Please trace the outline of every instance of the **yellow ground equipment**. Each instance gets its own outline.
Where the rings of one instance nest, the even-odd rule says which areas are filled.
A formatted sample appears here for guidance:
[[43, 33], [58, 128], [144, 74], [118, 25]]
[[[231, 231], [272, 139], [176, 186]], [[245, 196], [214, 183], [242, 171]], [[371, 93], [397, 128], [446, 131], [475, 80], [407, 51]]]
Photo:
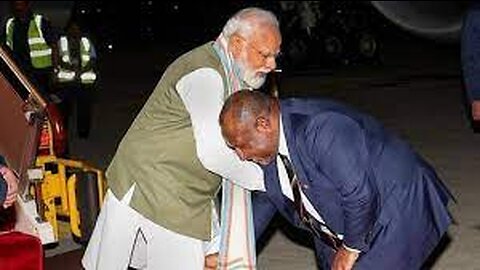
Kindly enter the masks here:
[[59, 219], [69, 221], [72, 234], [80, 243], [86, 243], [92, 231], [102, 202], [105, 189], [105, 184], [103, 172], [83, 162], [59, 158], [50, 154], [49, 156], [38, 156], [36, 160], [36, 166], [42, 170], [42, 179], [32, 179], [30, 189], [30, 193], [33, 197], [37, 205], [37, 210], [40, 218], [48, 222], [52, 227], [55, 239], [58, 241], [59, 237]]

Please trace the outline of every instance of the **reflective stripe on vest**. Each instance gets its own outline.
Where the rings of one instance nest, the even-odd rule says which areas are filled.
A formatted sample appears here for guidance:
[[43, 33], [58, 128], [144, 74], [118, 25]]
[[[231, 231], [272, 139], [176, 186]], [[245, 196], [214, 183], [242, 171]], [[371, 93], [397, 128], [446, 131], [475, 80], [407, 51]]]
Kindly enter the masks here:
[[70, 70], [60, 69], [58, 73], [57, 72], [57, 77], [59, 82], [68, 82], [72, 81], [75, 77], [75, 72]]
[[[43, 34], [41, 29], [41, 25], [42, 15], [34, 15], [34, 19], [30, 21], [28, 31], [28, 41], [30, 52], [30, 56], [33, 67], [38, 68], [43, 68], [50, 67], [52, 64], [51, 57], [52, 51], [44, 39]], [[9, 17], [6, 24], [6, 42], [9, 47], [14, 51], [13, 44], [13, 37], [14, 19]]]
[[[82, 68], [86, 68], [90, 61], [91, 49], [91, 45], [89, 39], [85, 37], [81, 38], [80, 46], [81, 60], [81, 64]], [[82, 73], [80, 76], [81, 83], [86, 84], [90, 84], [94, 83], [96, 79], [96, 75], [94, 71], [91, 69]]]
[[60, 39], [60, 46], [59, 50], [60, 54], [60, 58], [64, 63], [69, 64], [71, 63], [70, 55], [68, 45], [68, 41], [66, 37], [64, 36], [63, 35]]
[[96, 78], [96, 74], [91, 70], [86, 72], [85, 72], [80, 75], [81, 82], [84, 84], [91, 84], [95, 82]]
[[68, 41], [66, 37], [62, 36], [59, 40], [59, 51], [61, 62], [59, 65], [58, 71], [56, 75], [57, 77], [58, 82], [62, 83], [69, 82], [73, 81], [76, 75], [75, 71], [64, 68], [64, 66], [68, 66], [71, 64], [71, 60], [69, 52]]
[[83, 67], [87, 66], [90, 60], [90, 50], [91, 48], [90, 43], [88, 39], [84, 37], [82, 37], [81, 40], [81, 46], [80, 50], [81, 54], [81, 66]]
[[6, 26], [6, 32], [5, 30], [6, 36], [6, 42], [7, 46], [9, 46], [13, 51], [13, 18], [9, 18], [7, 21]]

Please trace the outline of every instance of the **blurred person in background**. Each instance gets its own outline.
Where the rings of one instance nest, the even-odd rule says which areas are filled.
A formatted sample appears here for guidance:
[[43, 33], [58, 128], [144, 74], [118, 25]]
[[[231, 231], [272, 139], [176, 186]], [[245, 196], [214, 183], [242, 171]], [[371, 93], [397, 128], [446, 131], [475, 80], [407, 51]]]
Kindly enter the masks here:
[[13, 16], [8, 18], [3, 27], [1, 40], [11, 51], [13, 57], [25, 75], [27, 75], [46, 97], [52, 92], [51, 84], [53, 73], [53, 67], [56, 66], [57, 60], [56, 46], [57, 36], [56, 32], [47, 18], [43, 15], [35, 13], [32, 9], [32, 5], [31, 1], [11, 1], [11, 11]]
[[64, 112], [66, 124], [68, 127], [69, 118], [75, 117], [77, 134], [82, 138], [88, 137], [90, 130], [93, 99], [96, 93], [98, 77], [98, 72], [96, 67], [97, 57], [94, 44], [85, 32], [75, 20], [70, 20], [67, 24], [65, 32], [58, 40], [58, 64], [55, 68], [55, 83], [56, 89], [55, 94], [58, 99]]

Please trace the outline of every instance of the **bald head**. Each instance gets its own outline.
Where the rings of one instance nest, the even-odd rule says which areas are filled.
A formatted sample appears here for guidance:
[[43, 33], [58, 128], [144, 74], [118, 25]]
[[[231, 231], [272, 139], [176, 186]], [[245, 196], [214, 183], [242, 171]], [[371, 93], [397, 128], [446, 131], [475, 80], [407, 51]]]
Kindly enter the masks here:
[[254, 125], [255, 119], [260, 116], [265, 117], [270, 113], [271, 99], [270, 97], [258, 91], [242, 90], [236, 92], [229, 96], [225, 102], [220, 114], [220, 126], [234, 126], [238, 128], [251, 126]]
[[266, 164], [270, 162], [273, 156], [275, 156], [278, 146], [278, 104], [275, 98], [257, 91], [242, 90], [232, 94], [225, 102], [220, 115], [219, 120], [223, 136], [228, 145], [235, 150], [241, 159], [251, 160], [261, 164]]

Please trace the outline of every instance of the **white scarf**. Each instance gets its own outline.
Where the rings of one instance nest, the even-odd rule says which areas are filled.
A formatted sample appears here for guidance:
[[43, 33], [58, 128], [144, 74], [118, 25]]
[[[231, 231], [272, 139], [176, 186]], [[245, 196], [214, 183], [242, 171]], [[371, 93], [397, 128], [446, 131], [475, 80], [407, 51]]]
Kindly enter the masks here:
[[[241, 187], [226, 179], [223, 179], [222, 184], [221, 223], [221, 233], [220, 252], [218, 268], [222, 270], [239, 269], [247, 269], [252, 270], [256, 269], [256, 260], [255, 241], [251, 200], [251, 195], [249, 191]], [[221, 60], [227, 79], [227, 94], [230, 94], [241, 89], [242, 83], [238, 75], [238, 71], [233, 63], [232, 57], [228, 52], [226, 40], [221, 34], [213, 45], [214, 48]]]

